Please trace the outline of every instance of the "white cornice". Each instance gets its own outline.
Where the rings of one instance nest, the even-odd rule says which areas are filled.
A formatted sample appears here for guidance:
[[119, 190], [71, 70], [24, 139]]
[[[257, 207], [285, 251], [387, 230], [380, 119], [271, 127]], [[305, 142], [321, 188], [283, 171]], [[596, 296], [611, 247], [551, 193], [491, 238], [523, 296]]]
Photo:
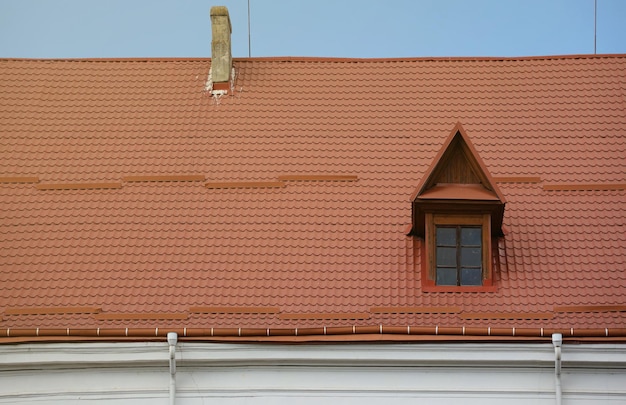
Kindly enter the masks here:
[[[502, 367], [554, 367], [554, 352], [551, 344], [457, 344], [451, 343], [437, 344], [226, 344], [184, 342], [177, 345], [176, 354], [178, 363], [181, 367], [203, 365], [289, 365], [312, 366], [317, 365], [334, 366], [460, 366], [483, 367], [497, 366]], [[168, 344], [151, 342], [117, 343], [70, 343], [6, 345], [0, 346], [0, 369], [43, 367], [57, 368], [94, 365], [119, 367], [143, 365], [162, 365], [168, 363]], [[626, 368], [626, 344], [583, 344], [563, 346], [563, 367], [573, 367]]]

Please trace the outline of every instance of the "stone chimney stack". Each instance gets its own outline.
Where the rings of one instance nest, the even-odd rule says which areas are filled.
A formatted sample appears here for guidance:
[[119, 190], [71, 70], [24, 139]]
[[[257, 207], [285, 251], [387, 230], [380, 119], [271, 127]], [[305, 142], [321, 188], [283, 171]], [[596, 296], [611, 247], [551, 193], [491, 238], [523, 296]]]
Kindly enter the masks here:
[[226, 93], [230, 87], [230, 83], [232, 67], [231, 36], [232, 31], [228, 9], [224, 6], [215, 6], [211, 8], [210, 13], [212, 28], [212, 43], [211, 66], [211, 78], [214, 90], [226, 90]]

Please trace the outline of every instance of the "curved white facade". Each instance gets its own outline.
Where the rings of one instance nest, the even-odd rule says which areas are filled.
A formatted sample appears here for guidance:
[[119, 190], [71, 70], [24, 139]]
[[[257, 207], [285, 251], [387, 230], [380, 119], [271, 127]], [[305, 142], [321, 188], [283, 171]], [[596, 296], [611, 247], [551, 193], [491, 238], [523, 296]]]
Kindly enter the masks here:
[[[177, 344], [176, 404], [319, 404], [322, 400], [334, 404], [414, 404], [418, 399], [430, 404], [530, 404], [555, 404], [554, 350], [551, 344], [467, 344], [457, 343], [423, 344], [226, 344], [185, 342]], [[67, 404], [96, 402], [106, 404], [169, 404], [169, 360], [168, 343], [131, 343], [27, 344], [0, 346], [0, 404]], [[583, 344], [563, 346], [562, 381], [563, 404], [626, 404], [626, 347], [618, 344]]]

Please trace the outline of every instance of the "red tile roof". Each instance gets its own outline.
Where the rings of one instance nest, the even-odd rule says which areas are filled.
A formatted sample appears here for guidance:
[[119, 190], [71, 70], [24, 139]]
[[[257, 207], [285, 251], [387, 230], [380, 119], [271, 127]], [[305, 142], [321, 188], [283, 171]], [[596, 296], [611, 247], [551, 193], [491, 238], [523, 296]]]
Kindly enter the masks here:
[[[334, 334], [334, 339], [364, 339], [372, 333], [407, 335], [546, 336], [550, 330], [564, 330], [575, 336], [626, 336], [626, 215], [626, 54], [508, 59], [481, 58], [384, 60], [295, 58], [235, 59], [234, 96], [212, 97], [205, 89], [210, 59], [56, 60], [0, 60], [0, 337], [72, 336], [87, 337], [161, 336], [173, 327], [188, 336], [311, 335]], [[425, 293], [420, 285], [420, 239], [405, 235], [411, 221], [411, 197], [456, 122], [460, 122], [507, 201], [495, 273], [496, 293]]]

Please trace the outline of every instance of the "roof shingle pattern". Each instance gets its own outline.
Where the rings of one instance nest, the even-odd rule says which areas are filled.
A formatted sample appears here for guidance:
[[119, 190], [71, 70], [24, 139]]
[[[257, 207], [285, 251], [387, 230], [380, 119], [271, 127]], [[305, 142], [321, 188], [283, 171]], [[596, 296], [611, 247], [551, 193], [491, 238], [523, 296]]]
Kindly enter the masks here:
[[[626, 328], [626, 309], [580, 313], [555, 311], [562, 306], [623, 305], [626, 288], [626, 190], [626, 55], [503, 59], [406, 59], [402, 60], [284, 59], [235, 59], [234, 96], [214, 97], [205, 90], [210, 59], [86, 60], [0, 60], [0, 178], [31, 178], [0, 183], [0, 328], [212, 327], [280, 328], [361, 325], [414, 325], [581, 328]], [[498, 242], [498, 263], [495, 268], [496, 293], [424, 293], [420, 287], [420, 240], [405, 235], [412, 218], [410, 197], [457, 120], [461, 123], [493, 177], [539, 177], [539, 182], [498, 182], [507, 202], [504, 219], [505, 237]], [[99, 307], [100, 313], [13, 314], [13, 308]], [[193, 307], [278, 308], [276, 313], [193, 312]], [[615, 190], [544, 190], [545, 185], [618, 184]], [[204, 183], [246, 183], [246, 187], [213, 188]], [[162, 319], [123, 318], [124, 314], [161, 314]], [[118, 184], [118, 188], [86, 187], [95, 183]], [[64, 189], [49, 189], [51, 184], [70, 185]], [[297, 180], [292, 175], [317, 176]], [[432, 313], [432, 307], [449, 309]]]

